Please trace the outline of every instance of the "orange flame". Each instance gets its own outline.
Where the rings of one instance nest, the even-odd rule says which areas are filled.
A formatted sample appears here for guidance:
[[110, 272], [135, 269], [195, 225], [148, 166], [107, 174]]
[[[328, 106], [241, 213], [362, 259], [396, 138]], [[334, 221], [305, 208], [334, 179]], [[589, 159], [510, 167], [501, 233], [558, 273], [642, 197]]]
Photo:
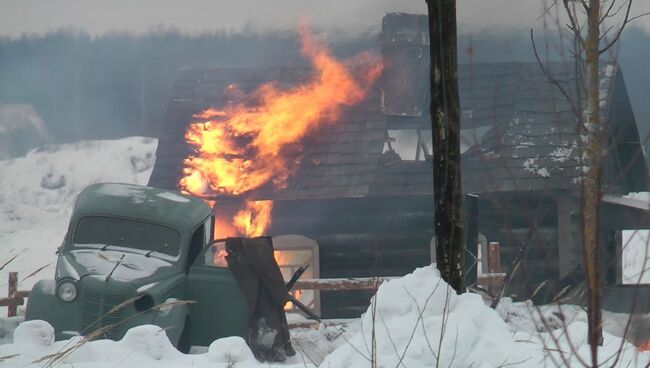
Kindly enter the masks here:
[[[178, 184], [182, 191], [199, 196], [243, 195], [266, 184], [279, 188], [284, 187], [288, 178], [299, 164], [300, 142], [307, 135], [314, 132], [323, 124], [337, 121], [343, 106], [351, 106], [362, 100], [368, 89], [381, 73], [382, 67], [378, 59], [365, 54], [360, 55], [345, 65], [332, 57], [327, 49], [316, 41], [305, 27], [300, 27], [302, 54], [309, 58], [315, 69], [310, 80], [291, 89], [283, 90], [273, 83], [265, 83], [249, 96], [238, 90], [237, 85], [230, 85], [225, 92], [226, 96], [236, 99], [220, 109], [210, 108], [195, 116], [198, 120], [190, 125], [185, 136], [186, 140], [195, 147], [196, 154], [189, 157], [184, 161], [184, 175]], [[263, 235], [269, 225], [272, 202], [248, 202], [245, 208], [236, 214], [233, 223], [238, 231], [249, 236]], [[358, 75], [352, 76], [351, 67], [358, 71]]]
[[270, 225], [271, 221], [271, 213], [273, 202], [271, 201], [248, 201], [245, 208], [237, 212], [233, 219], [235, 227], [240, 233], [247, 237], [250, 237], [263, 235]]

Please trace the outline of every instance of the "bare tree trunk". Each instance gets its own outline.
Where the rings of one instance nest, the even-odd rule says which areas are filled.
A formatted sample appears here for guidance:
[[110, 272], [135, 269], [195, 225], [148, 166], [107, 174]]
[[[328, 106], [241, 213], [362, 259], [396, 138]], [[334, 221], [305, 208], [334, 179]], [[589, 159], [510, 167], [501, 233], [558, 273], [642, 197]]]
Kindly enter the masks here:
[[434, 191], [435, 208], [436, 258], [437, 266], [443, 279], [453, 287], [459, 295], [464, 292], [464, 242], [460, 160], [460, 108], [457, 73], [456, 0], [426, 0], [429, 14], [431, 101], [430, 109], [432, 124]]
[[602, 341], [601, 287], [600, 283], [598, 257], [599, 243], [599, 210], [601, 197], [600, 178], [602, 162], [603, 144], [602, 124], [600, 120], [599, 75], [599, 50], [600, 28], [600, 0], [589, 0], [589, 6], [587, 10], [587, 36], [584, 47], [586, 59], [585, 66], [586, 74], [585, 79], [587, 98], [587, 105], [583, 139], [583, 158], [586, 169], [586, 174], [582, 183], [583, 187], [583, 247], [588, 299], [588, 341], [591, 347], [592, 365], [597, 367], [597, 350]]

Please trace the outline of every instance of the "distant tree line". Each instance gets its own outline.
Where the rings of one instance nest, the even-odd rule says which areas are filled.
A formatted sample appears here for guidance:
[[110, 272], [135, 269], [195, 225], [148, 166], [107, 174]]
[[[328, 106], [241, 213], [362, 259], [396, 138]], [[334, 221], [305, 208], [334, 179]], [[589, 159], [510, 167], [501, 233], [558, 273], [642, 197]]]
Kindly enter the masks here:
[[[145, 34], [111, 33], [100, 36], [91, 36], [79, 31], [63, 30], [37, 36], [26, 36], [16, 39], [0, 38], [0, 103], [31, 103], [41, 116], [56, 141], [67, 142], [83, 139], [114, 138], [133, 135], [156, 136], [162, 121], [177, 71], [183, 66], [196, 67], [207, 66], [228, 67], [291, 66], [304, 65], [305, 61], [301, 56], [297, 33], [293, 31], [276, 31], [264, 33], [247, 29], [189, 35], [167, 28]], [[618, 60], [622, 64], [627, 85], [642, 136], [650, 131], [650, 94], [650, 47], [650, 34], [631, 27], [622, 39]], [[535, 61], [526, 32], [484, 33], [473, 35], [463, 34], [461, 29], [458, 43], [460, 63], [528, 61]], [[328, 32], [327, 41], [337, 57], [348, 57], [365, 50], [379, 48], [377, 33], [366, 33], [352, 36]], [[566, 59], [570, 56], [550, 46], [548, 59]], [[557, 41], [549, 36], [549, 45]]]
[[[40, 36], [26, 36], [19, 39], [0, 39], [0, 103], [28, 103], [33, 105], [46, 123], [55, 140], [62, 142], [93, 138], [112, 138], [138, 134], [155, 136], [162, 121], [176, 73], [180, 67], [189, 66], [245, 67], [299, 65], [305, 62], [300, 55], [299, 41], [295, 32], [274, 32], [263, 34], [245, 30], [237, 33], [221, 32], [189, 36], [170, 29], [136, 36], [125, 33], [112, 33], [97, 37], [74, 31], [59, 31]], [[344, 57], [373, 46], [374, 37], [362, 36], [338, 42], [333, 51]]]

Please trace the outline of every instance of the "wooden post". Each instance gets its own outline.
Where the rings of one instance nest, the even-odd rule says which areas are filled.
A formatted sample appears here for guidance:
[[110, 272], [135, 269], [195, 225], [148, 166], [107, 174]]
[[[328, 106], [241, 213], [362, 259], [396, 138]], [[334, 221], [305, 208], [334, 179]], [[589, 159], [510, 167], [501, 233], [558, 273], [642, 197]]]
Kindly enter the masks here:
[[497, 273], [501, 273], [500, 244], [497, 242], [490, 242], [488, 246], [488, 273], [492, 274]]
[[456, 0], [441, 1], [437, 0], [426, 0], [429, 18], [430, 60], [430, 90], [431, 96], [430, 111], [432, 126], [432, 149], [435, 231], [437, 239], [436, 248], [437, 266], [443, 279], [459, 294], [465, 292], [464, 267], [464, 229], [462, 203], [460, 160], [460, 108], [457, 73]]
[[487, 247], [487, 254], [481, 256], [487, 259], [487, 266], [483, 274], [479, 275], [477, 283], [487, 289], [489, 295], [494, 298], [497, 298], [499, 292], [503, 286], [506, 274], [502, 272], [500, 256], [500, 246], [498, 242], [490, 242]]
[[[17, 291], [17, 284], [18, 276], [17, 272], [10, 272], [8, 278], [8, 298], [15, 298]], [[9, 317], [13, 317], [17, 315], [17, 304], [13, 304], [8, 306], [8, 310], [7, 315]]]

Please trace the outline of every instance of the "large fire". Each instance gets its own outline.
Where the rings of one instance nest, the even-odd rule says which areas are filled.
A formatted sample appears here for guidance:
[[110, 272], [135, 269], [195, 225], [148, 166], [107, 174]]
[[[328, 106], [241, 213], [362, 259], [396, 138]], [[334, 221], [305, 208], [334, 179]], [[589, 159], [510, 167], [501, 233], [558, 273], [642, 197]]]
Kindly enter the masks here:
[[[362, 54], [345, 63], [335, 60], [326, 48], [314, 39], [305, 26], [300, 29], [302, 54], [310, 60], [313, 66], [313, 73], [308, 81], [293, 88], [282, 90], [274, 83], [265, 83], [252, 93], [247, 95], [238, 89], [237, 85], [230, 85], [224, 93], [233, 99], [227, 105], [219, 108], [210, 108], [196, 115], [197, 121], [192, 123], [186, 133], [185, 138], [195, 149], [195, 153], [184, 161], [184, 175], [178, 185], [185, 192], [207, 198], [223, 196], [242, 196], [264, 185], [272, 185], [277, 188], [284, 187], [288, 178], [300, 163], [301, 141], [304, 137], [317, 131], [320, 125], [337, 121], [342, 107], [356, 104], [363, 99], [368, 89], [381, 73], [382, 66], [378, 58], [367, 54]], [[221, 224], [221, 229], [230, 233], [217, 234], [218, 237], [239, 235], [256, 236], [264, 234], [270, 224], [273, 201], [247, 201], [227, 224]], [[218, 213], [219, 204], [217, 199], [216, 208]]]
[[271, 222], [271, 213], [273, 202], [269, 200], [265, 201], [250, 201], [246, 203], [246, 207], [238, 211], [233, 219], [235, 227], [245, 236], [258, 236], [264, 234]]

